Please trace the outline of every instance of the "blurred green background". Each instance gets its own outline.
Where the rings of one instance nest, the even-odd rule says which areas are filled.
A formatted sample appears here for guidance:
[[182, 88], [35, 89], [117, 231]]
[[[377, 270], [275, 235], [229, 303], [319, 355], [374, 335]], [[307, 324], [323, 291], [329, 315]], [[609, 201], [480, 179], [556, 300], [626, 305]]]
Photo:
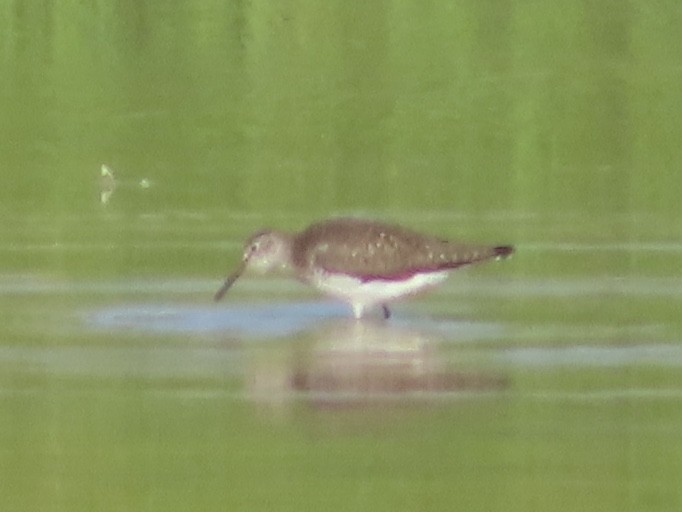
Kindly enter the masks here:
[[[5, 0], [0, 9], [0, 510], [494, 510], [680, 510], [682, 465], [680, 349], [682, 297], [682, 143], [682, 4], [673, 0], [352, 2], [96, 0], [49, 2]], [[319, 218], [347, 214], [387, 219], [450, 238], [517, 245], [515, 259], [459, 275], [434, 295], [397, 307], [395, 330], [379, 327], [383, 355], [406, 354], [409, 368], [421, 368], [415, 389], [392, 389], [404, 366], [349, 347], [376, 336], [347, 325], [334, 336], [319, 326], [350, 313], [287, 281], [273, 278], [240, 281], [224, 305], [211, 305], [211, 294], [240, 257], [242, 239], [263, 226], [298, 229]], [[355, 371], [382, 389], [377, 397], [347, 376]], [[352, 359], [328, 365], [340, 345]], [[113, 170], [115, 185], [99, 176], [102, 164]], [[316, 388], [322, 375], [340, 388]]]

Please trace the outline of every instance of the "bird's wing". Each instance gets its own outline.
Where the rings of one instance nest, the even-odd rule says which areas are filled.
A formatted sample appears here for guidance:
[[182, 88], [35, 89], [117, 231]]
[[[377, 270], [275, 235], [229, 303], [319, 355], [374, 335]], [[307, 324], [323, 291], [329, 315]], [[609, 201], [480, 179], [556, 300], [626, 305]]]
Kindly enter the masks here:
[[494, 256], [489, 247], [458, 245], [420, 234], [396, 225], [364, 221], [356, 219], [339, 219], [312, 225], [298, 237], [294, 254], [294, 263], [298, 268], [309, 270], [316, 269], [353, 275], [366, 279], [392, 279], [412, 275], [418, 272], [450, 269]]

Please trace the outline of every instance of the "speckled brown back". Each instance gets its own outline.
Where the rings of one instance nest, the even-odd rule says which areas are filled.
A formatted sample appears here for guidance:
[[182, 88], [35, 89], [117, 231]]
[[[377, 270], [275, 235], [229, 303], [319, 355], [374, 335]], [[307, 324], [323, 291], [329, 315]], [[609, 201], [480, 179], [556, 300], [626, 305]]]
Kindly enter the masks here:
[[513, 250], [510, 246], [494, 247], [453, 243], [407, 229], [397, 225], [352, 218], [343, 218], [320, 222], [312, 225], [295, 237], [292, 255], [294, 267], [303, 275], [315, 269], [356, 276], [367, 280], [378, 279], [396, 279], [423, 272], [451, 269], [496, 257], [508, 256]]

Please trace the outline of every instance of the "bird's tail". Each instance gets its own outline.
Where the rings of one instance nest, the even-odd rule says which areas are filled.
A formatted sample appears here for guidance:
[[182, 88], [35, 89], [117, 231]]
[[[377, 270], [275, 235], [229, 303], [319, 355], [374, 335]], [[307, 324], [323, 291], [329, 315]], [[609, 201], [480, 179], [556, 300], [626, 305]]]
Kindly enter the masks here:
[[497, 259], [503, 259], [508, 257], [512, 255], [514, 251], [514, 247], [509, 245], [504, 246], [498, 246], [493, 248], [493, 257]]

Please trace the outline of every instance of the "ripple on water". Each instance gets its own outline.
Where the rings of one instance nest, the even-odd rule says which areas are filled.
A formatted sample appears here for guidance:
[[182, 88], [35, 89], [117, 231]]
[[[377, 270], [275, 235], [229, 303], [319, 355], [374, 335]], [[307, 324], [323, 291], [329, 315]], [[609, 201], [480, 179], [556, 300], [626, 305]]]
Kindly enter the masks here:
[[[91, 328], [110, 331], [157, 334], [225, 334], [266, 338], [276, 338], [289, 336], [312, 329], [325, 322], [336, 320], [346, 320], [354, 323], [349, 308], [340, 303], [319, 301], [308, 303], [284, 303], [257, 305], [223, 306], [169, 305], [132, 304], [121, 306], [110, 306], [86, 312], [86, 322]], [[397, 315], [386, 324], [401, 328], [415, 328], [450, 337], [456, 340], [468, 341], [479, 339], [502, 338], [505, 331], [503, 324], [476, 322], [456, 319], [404, 318]]]

